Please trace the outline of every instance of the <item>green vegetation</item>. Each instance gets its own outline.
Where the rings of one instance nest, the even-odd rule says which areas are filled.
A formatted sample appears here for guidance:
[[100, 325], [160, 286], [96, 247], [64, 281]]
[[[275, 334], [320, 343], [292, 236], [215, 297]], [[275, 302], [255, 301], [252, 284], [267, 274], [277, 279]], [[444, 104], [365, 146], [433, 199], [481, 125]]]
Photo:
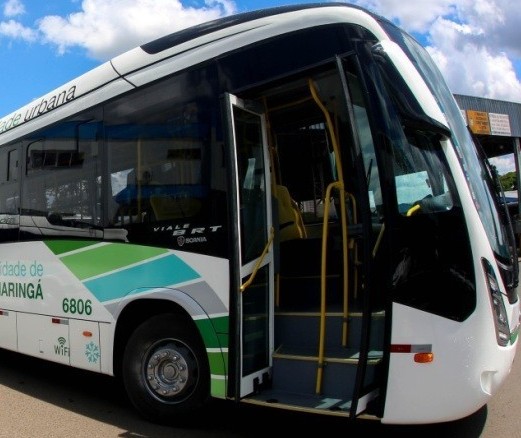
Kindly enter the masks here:
[[503, 175], [499, 175], [499, 180], [503, 190], [507, 191], [511, 190], [515, 190], [517, 186], [517, 179], [516, 172], [512, 171], [507, 173]]

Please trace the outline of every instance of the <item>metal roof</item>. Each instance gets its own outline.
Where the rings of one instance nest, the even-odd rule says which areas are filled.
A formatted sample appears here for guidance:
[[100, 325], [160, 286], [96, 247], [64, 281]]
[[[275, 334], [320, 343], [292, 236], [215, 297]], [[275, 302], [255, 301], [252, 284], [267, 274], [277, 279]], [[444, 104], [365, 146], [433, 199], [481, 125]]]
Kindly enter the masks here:
[[459, 107], [463, 110], [471, 110], [499, 114], [507, 114], [509, 118], [511, 133], [511, 137], [521, 137], [521, 104], [517, 103], [471, 96], [453, 94]]

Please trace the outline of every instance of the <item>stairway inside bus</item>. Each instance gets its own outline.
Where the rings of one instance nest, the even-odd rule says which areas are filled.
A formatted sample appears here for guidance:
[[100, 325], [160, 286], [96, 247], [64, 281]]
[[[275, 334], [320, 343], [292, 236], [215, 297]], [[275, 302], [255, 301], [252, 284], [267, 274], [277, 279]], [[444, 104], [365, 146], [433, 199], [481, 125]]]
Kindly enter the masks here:
[[[362, 331], [361, 296], [351, 296], [347, 318], [344, 311], [343, 282], [341, 267], [341, 245], [333, 239], [327, 246], [326, 290], [323, 339], [324, 349], [321, 365], [320, 359], [321, 313], [321, 256], [322, 238], [308, 237], [304, 239], [295, 239], [279, 243], [279, 269], [277, 273], [274, 332], [275, 348], [270, 388], [259, 391], [255, 398], [273, 406], [294, 406], [300, 409], [325, 410], [332, 414], [349, 416], [358, 369]], [[381, 350], [376, 349], [369, 353], [367, 372], [369, 380], [374, 380], [382, 357]], [[383, 313], [376, 313], [371, 316], [379, 333], [372, 333], [376, 340], [381, 338], [384, 328]], [[351, 262], [352, 277], [357, 267]], [[351, 249], [351, 257], [355, 251]]]
[[[273, 222], [276, 230], [274, 246], [275, 262], [275, 283], [274, 350], [271, 383], [258, 388], [258, 392], [247, 399], [273, 406], [293, 407], [300, 410], [320, 410], [336, 415], [349, 416], [359, 371], [361, 342], [364, 324], [372, 326], [370, 349], [365, 367], [364, 381], [376, 382], [382, 353], [377, 341], [383, 338], [384, 322], [383, 313], [375, 312], [364, 323], [362, 315], [363, 286], [360, 247], [362, 239], [362, 226], [356, 220], [357, 201], [345, 190], [337, 190], [339, 153], [331, 147], [331, 131], [320, 107], [310, 96], [309, 81], [296, 82], [295, 88], [289, 87], [287, 101], [283, 99], [283, 90], [277, 89], [277, 95], [263, 98], [267, 110], [272, 174]], [[344, 253], [348, 259], [344, 265]]]

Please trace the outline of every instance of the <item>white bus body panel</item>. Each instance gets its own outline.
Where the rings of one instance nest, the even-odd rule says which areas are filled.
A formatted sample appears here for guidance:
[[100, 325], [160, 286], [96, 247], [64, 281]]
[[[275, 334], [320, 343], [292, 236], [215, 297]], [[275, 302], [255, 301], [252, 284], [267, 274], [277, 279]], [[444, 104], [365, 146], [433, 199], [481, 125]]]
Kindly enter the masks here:
[[27, 313], [18, 313], [17, 320], [18, 342], [18, 351], [22, 353], [56, 362], [66, 364], [70, 364], [69, 320], [65, 318], [56, 318], [46, 315], [38, 315]]
[[[490, 312], [485, 312], [481, 309], [464, 322], [456, 322], [396, 303], [393, 306], [393, 326], [391, 344], [431, 345], [434, 358], [432, 363], [415, 363], [413, 353], [390, 353], [389, 377], [383, 423], [400, 423], [419, 424], [429, 422], [434, 418], [450, 421], [468, 416], [482, 407], [499, 388], [510, 371], [515, 354], [516, 346], [498, 347], [494, 333]], [[483, 323], [483, 318], [489, 319], [488, 324]]]
[[[488, 240], [479, 237], [487, 235], [477, 212], [453, 146], [447, 140], [443, 145], [453, 175], [459, 188], [459, 196], [466, 219], [472, 252], [474, 256], [474, 270], [476, 278], [476, 309], [465, 321], [458, 322], [393, 302], [391, 345], [430, 346], [434, 356], [433, 363], [414, 363], [414, 353], [390, 353], [387, 393], [383, 423], [409, 424], [431, 422], [433, 417], [443, 421], [449, 421], [468, 416], [482, 407], [501, 386], [510, 373], [518, 341], [506, 347], [500, 347], [497, 342], [490, 295], [484, 280], [485, 275], [481, 261], [482, 257], [488, 259], [494, 267], [497, 281], [505, 292], [500, 274], [496, 269], [495, 259]], [[504, 298], [511, 334], [519, 330], [519, 301], [512, 305]]]
[[16, 312], [0, 309], [0, 346], [6, 349], [13, 350], [17, 349], [16, 319]]
[[75, 367], [101, 372], [101, 351], [99, 329], [99, 323], [93, 321], [77, 320], [71, 319], [69, 324], [70, 342], [70, 364]]
[[100, 369], [101, 373], [106, 374], [113, 375], [114, 372], [113, 367], [113, 353], [114, 331], [114, 324], [99, 324], [100, 349], [101, 353], [100, 364]]

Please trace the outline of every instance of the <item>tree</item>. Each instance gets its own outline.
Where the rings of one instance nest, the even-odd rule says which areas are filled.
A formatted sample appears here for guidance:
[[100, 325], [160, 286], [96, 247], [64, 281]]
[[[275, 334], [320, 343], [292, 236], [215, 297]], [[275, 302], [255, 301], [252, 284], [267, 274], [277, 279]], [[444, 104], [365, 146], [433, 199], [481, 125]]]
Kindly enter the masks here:
[[499, 180], [502, 187], [504, 191], [516, 190], [517, 188], [517, 179], [516, 172], [509, 172], [507, 173], [499, 176]]

